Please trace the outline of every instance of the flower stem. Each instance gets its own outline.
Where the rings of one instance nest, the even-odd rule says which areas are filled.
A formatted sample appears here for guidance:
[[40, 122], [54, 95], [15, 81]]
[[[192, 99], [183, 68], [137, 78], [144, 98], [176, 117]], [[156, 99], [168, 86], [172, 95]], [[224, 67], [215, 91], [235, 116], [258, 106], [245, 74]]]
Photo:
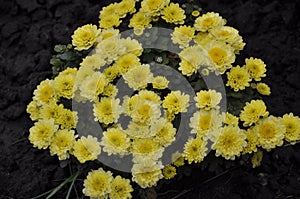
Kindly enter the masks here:
[[76, 179], [80, 173], [79, 169], [75, 174], [75, 175], [70, 186], [67, 194], [66, 199], [69, 199], [70, 194], [73, 187]]
[[[79, 175], [80, 171], [79, 169], [77, 172], [72, 175], [63, 182], [58, 186], [54, 189], [53, 190], [47, 197], [46, 199], [49, 199], [57, 192], [68, 183], [71, 182], [72, 182], [71, 187], [74, 185], [74, 182], [78, 175]], [[68, 190], [68, 193], [67, 198], [69, 194], [70, 194]]]
[[58, 186], [55, 188], [50, 190], [35, 197], [31, 198], [32, 199], [37, 199], [42, 197], [48, 194], [50, 194], [45, 198], [48, 199], [49, 199], [63, 187], [67, 184], [67, 183], [72, 182], [71, 186], [70, 187], [66, 198], [68, 199], [69, 195], [70, 195], [71, 189], [73, 186], [76, 179], [80, 173], [80, 170], [78, 170], [78, 171], [65, 180]]

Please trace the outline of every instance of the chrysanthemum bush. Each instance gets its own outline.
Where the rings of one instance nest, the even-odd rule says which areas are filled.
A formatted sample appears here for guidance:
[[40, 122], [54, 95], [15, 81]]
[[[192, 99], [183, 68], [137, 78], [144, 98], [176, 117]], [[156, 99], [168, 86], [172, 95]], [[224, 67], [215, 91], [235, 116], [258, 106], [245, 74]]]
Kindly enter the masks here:
[[[217, 13], [204, 11], [197, 5], [185, 4], [181, 5], [165, 0], [124, 0], [118, 3], [113, 3], [101, 9], [98, 25], [88, 24], [76, 29], [72, 37], [72, 44], [64, 45], [57, 45], [51, 63], [53, 67], [53, 78], [42, 81], [35, 89], [33, 99], [26, 109], [35, 125], [30, 129], [29, 141], [39, 149], [49, 149], [51, 155], [71, 164], [77, 164], [79, 169], [87, 168], [79, 165], [91, 162], [102, 165], [99, 169], [90, 171], [83, 182], [83, 194], [92, 198], [131, 198], [133, 190], [155, 187], [160, 179], [168, 180], [174, 178], [181, 168], [188, 164], [202, 164], [209, 152], [229, 160], [239, 159], [255, 167], [259, 166], [264, 151], [269, 151], [286, 143], [295, 144], [300, 138], [300, 119], [291, 113], [278, 117], [270, 114], [260, 95], [271, 95], [271, 88], [262, 81], [266, 75], [267, 67], [262, 59], [250, 57], [245, 59], [243, 65], [235, 65], [236, 56], [243, 50], [245, 43], [235, 28], [226, 25], [226, 20]], [[171, 74], [159, 73], [161, 65], [168, 66], [171, 71], [179, 73], [193, 90], [194, 96], [179, 87], [185, 83]], [[113, 161], [117, 156], [127, 170], [113, 173], [116, 169], [97, 159], [102, 156]], [[216, 76], [223, 79], [222, 83], [211, 89], [204, 79]], [[190, 114], [187, 123], [187, 129], [179, 131], [181, 119], [186, 112]], [[155, 27], [167, 28], [170, 32], [166, 35], [169, 40], [162, 36], [160, 32], [152, 31]], [[83, 114], [74, 109], [74, 103], [90, 110], [91, 114]], [[154, 43], [161, 45], [162, 49], [145, 48]], [[129, 157], [131, 164], [122, 162], [124, 157]], [[99, 127], [99, 132], [92, 128], [91, 122]], [[128, 29], [132, 29], [131, 34], [121, 34]], [[177, 54], [165, 49], [177, 49]], [[122, 96], [123, 91], [132, 91]], [[182, 142], [182, 147], [178, 147], [177, 142]], [[185, 134], [183, 140], [179, 134]]]

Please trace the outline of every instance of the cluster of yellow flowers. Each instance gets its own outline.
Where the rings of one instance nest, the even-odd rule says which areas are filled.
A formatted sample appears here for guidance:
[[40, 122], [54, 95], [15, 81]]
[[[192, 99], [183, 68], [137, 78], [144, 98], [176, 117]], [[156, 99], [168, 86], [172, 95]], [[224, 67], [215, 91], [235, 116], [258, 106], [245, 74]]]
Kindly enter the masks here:
[[[257, 90], [260, 94], [265, 95], [270, 95], [271, 93], [270, 87], [266, 84], [260, 82], [262, 77], [266, 77], [266, 66], [262, 60], [260, 59], [251, 57], [251, 58], [245, 60], [246, 64], [242, 67], [238, 66], [230, 68], [232, 69], [228, 72], [227, 73], [227, 77], [228, 81], [226, 85], [231, 87], [236, 92], [240, 90], [245, 90], [246, 87], [251, 87]], [[260, 83], [251, 83], [252, 79], [253, 80]]]
[[[220, 104], [223, 97], [221, 93], [213, 89], [199, 90], [194, 98], [180, 90], [168, 90], [169, 79], [162, 75], [155, 75], [148, 64], [142, 63], [140, 58], [143, 53], [142, 43], [135, 39], [122, 37], [117, 28], [128, 14], [132, 15], [128, 26], [133, 28], [136, 35], [140, 35], [155, 22], [162, 20], [176, 27], [170, 36], [173, 43], [179, 46], [181, 50], [179, 54], [180, 61], [178, 69], [182, 74], [188, 77], [199, 71], [202, 75], [217, 74], [227, 74], [227, 85], [237, 92], [248, 87], [255, 89], [262, 95], [271, 95], [269, 86], [259, 81], [266, 76], [266, 66], [262, 60], [255, 58], [245, 59], [245, 66], [233, 66], [236, 56], [246, 46], [237, 30], [226, 25], [226, 20], [216, 13], [210, 12], [200, 15], [199, 11], [191, 12], [194, 19], [193, 26], [185, 24], [185, 11], [179, 5], [166, 0], [142, 0], [140, 10], [136, 10], [136, 0], [123, 0], [118, 3], [112, 3], [100, 11], [99, 26], [88, 24], [78, 28], [72, 36], [72, 43], [77, 51], [92, 49], [91, 53], [82, 59], [79, 68], [67, 68], [52, 80], [44, 80], [36, 88], [32, 101], [26, 109], [35, 124], [30, 130], [29, 140], [36, 148], [45, 149], [49, 147], [51, 155], [57, 155], [60, 160], [64, 160], [73, 154], [80, 163], [95, 160], [102, 154], [125, 156], [132, 155], [132, 181], [144, 188], [155, 186], [161, 178], [170, 179], [176, 175], [176, 168], [186, 163], [201, 163], [207, 154], [210, 143], [216, 155], [233, 160], [242, 154], [253, 154], [252, 162], [254, 167], [258, 166], [262, 158], [260, 148], [268, 151], [283, 144], [284, 140], [293, 144], [300, 140], [300, 118], [290, 113], [281, 117], [269, 116], [265, 103], [261, 100], [254, 100], [247, 102], [240, 114], [236, 115], [220, 110]], [[119, 176], [113, 177], [111, 173], [100, 168], [89, 173], [84, 183], [84, 194], [92, 198], [131, 198], [132, 188], [129, 181]], [[76, 127], [79, 117], [77, 112], [70, 109], [63, 101], [74, 100], [79, 103], [92, 102], [94, 121], [100, 123], [105, 130], [99, 137], [77, 135]], [[177, 152], [172, 155], [172, 163], [164, 167], [161, 160], [164, 150], [176, 140], [176, 131], [174, 119], [180, 114], [186, 113], [193, 102], [197, 109], [189, 120], [190, 136], [181, 152]], [[134, 90], [134, 94], [120, 97], [116, 82], [123, 80], [130, 89]], [[126, 116], [127, 126], [121, 123]]]
[[95, 160], [101, 151], [100, 144], [97, 139], [90, 136], [78, 138], [79, 137], [75, 134], [75, 130], [78, 120], [78, 115], [76, 111], [72, 111], [59, 102], [64, 98], [71, 99], [75, 94], [74, 90], [77, 71], [77, 69], [69, 68], [62, 72], [53, 80], [43, 80], [34, 92], [33, 101], [28, 105], [27, 110], [32, 120], [36, 121], [34, 125], [30, 130], [29, 141], [36, 147], [40, 149], [45, 149], [49, 147], [51, 155], [57, 155], [60, 160], [68, 159], [70, 154], [74, 155], [82, 163], [83, 163], [89, 160]]
[[266, 76], [266, 66], [261, 59], [253, 58], [246, 59], [246, 63], [244, 67], [237, 66], [233, 67], [232, 65], [235, 61], [236, 55], [244, 48], [245, 44], [238, 31], [232, 27], [226, 25], [226, 20], [221, 17], [218, 13], [209, 12], [196, 18], [195, 21], [194, 26], [182, 25], [175, 28], [171, 38], [174, 44], [179, 44], [179, 47], [183, 49], [179, 54], [181, 60], [179, 69], [183, 75], [190, 76], [198, 71], [203, 75], [207, 76], [210, 72], [214, 72], [217, 74], [223, 74], [230, 69], [227, 73], [227, 77], [228, 81], [226, 85], [231, 87], [235, 91], [243, 90], [251, 85], [252, 87], [257, 89], [260, 94], [266, 95], [270, 95], [271, 91], [268, 85], [264, 83], [257, 83], [250, 84], [252, 80], [261, 81], [261, 78]]
[[132, 186], [130, 184], [130, 180], [126, 179], [125, 179], [120, 176], [119, 175], [114, 178], [111, 172], [109, 171], [105, 172], [102, 168], [98, 168], [100, 169], [92, 171], [87, 175], [87, 177], [84, 181], [84, 186], [83, 193], [91, 198], [100, 198], [123, 199], [127, 199], [132, 198], [131, 193], [133, 190]]
[[257, 146], [259, 146], [268, 151], [269, 151], [277, 146], [281, 146], [284, 140], [293, 144], [300, 139], [300, 133], [299, 129], [300, 125], [300, 121], [298, 116], [294, 116], [292, 113], [286, 114], [282, 117], [277, 117], [270, 115], [266, 108], [265, 103], [261, 100], [253, 100], [245, 105], [240, 115], [240, 119], [244, 122], [243, 125], [249, 127], [246, 133], [248, 142], [248, 146], [246, 146], [245, 151], [246, 153], [257, 152]]
[[231, 68], [237, 54], [244, 48], [245, 44], [242, 39], [237, 30], [229, 26], [225, 26], [227, 21], [217, 14], [219, 13], [209, 12], [197, 17], [194, 22], [193, 26], [187, 25], [183, 25], [175, 28], [172, 37], [173, 44], [179, 44], [179, 46], [182, 50], [179, 55], [181, 59], [180, 67], [179, 70], [185, 75], [190, 76], [198, 71], [200, 71], [202, 75], [207, 75], [211, 72], [215, 72], [217, 74], [224, 74], [226, 70]]

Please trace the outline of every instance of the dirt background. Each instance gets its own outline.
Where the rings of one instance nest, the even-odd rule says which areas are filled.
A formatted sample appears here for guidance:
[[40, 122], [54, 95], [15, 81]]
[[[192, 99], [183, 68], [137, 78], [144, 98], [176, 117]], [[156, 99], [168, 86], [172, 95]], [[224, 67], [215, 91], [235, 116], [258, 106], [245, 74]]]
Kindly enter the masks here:
[[[49, 62], [55, 44], [66, 44], [71, 42], [70, 37], [76, 28], [87, 23], [97, 24], [98, 16], [101, 5], [107, 5], [111, 1], [81, 0], [0, 0], [0, 115], [0, 198], [11, 198], [15, 199], [30, 198], [52, 189], [70, 175], [68, 169], [59, 167], [58, 157], [51, 157], [48, 150], [45, 151], [34, 149], [27, 139], [32, 123], [25, 111], [27, 105], [31, 100], [33, 91], [40, 81], [51, 76], [51, 68]], [[237, 28], [247, 44], [237, 62], [241, 62], [246, 57], [252, 56], [262, 58], [268, 66], [268, 77], [264, 79], [271, 87], [273, 92], [271, 97], [265, 98], [270, 113], [279, 116], [291, 112], [300, 115], [300, 7], [300, 0], [272, 0], [199, 0], [205, 10], [218, 12], [228, 20], [228, 25]], [[180, 198], [296, 198], [300, 198], [300, 146], [295, 146], [276, 149], [264, 156], [263, 164], [260, 168], [251, 170], [236, 169], [220, 177], [206, 183], [202, 186], [198, 186], [201, 180], [196, 173], [190, 177], [183, 179], [183, 183], [174, 182], [164, 186], [161, 190], [172, 190], [166, 194], [158, 194], [158, 198], [171, 198], [185, 190], [190, 190]], [[53, 198], [64, 198], [67, 191], [65, 187]], [[77, 187], [79, 193], [81, 181], [79, 179]], [[71, 198], [77, 198], [74, 193]]]

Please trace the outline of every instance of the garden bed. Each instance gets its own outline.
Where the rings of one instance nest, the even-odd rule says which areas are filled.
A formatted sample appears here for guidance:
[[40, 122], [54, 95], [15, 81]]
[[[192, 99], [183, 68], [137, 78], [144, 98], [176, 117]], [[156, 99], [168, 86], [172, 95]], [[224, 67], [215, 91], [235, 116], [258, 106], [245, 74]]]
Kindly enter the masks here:
[[[48, 150], [39, 150], [32, 147], [27, 138], [29, 134], [29, 129], [33, 124], [25, 110], [32, 97], [32, 92], [41, 81], [52, 76], [51, 67], [49, 63], [54, 45], [70, 43], [73, 31], [78, 27], [91, 22], [97, 24], [98, 15], [102, 4], [107, 5], [111, 1], [100, 1], [59, 0], [55, 1], [35, 0], [19, 0], [3, 2], [0, 8], [1, 15], [0, 20], [1, 29], [0, 60], [1, 71], [0, 112], [1, 127], [0, 142], [1, 146], [0, 155], [0, 198], [30, 198], [52, 189], [71, 175], [68, 167], [63, 168], [59, 167], [60, 163], [57, 157], [50, 156]], [[204, 10], [217, 12], [228, 20], [228, 25], [237, 28], [246, 43], [245, 49], [238, 58], [237, 62], [241, 62], [246, 58], [251, 56], [263, 59], [268, 68], [266, 83], [271, 86], [272, 95], [264, 98], [271, 114], [278, 116], [291, 112], [300, 116], [300, 84], [298, 80], [300, 76], [300, 1], [268, 1], [200, 0]], [[171, 198], [183, 193], [182, 198], [244, 198], [295, 198], [300, 197], [300, 149], [299, 145], [282, 147], [265, 154], [261, 166], [255, 169], [247, 170], [226, 165], [219, 165], [216, 157], [216, 167], [217, 173], [204, 174], [194, 169], [192, 171], [193, 175], [184, 177], [179, 181], [171, 181], [157, 190], [158, 198]], [[56, 194], [53, 198], [64, 198], [69, 188], [65, 187]], [[79, 196], [81, 195], [82, 181], [80, 179], [76, 185]], [[74, 190], [70, 198], [77, 198]]]

